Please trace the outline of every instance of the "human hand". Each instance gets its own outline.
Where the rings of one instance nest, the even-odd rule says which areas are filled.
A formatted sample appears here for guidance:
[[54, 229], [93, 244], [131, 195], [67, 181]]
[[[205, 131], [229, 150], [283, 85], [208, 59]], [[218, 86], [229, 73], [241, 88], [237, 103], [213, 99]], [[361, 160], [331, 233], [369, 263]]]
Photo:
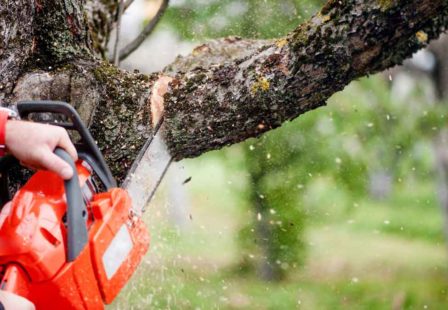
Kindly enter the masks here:
[[9, 120], [6, 124], [5, 137], [5, 142], [7, 150], [19, 160], [25, 166], [35, 169], [43, 169], [53, 171], [66, 180], [73, 176], [73, 171], [69, 164], [54, 154], [53, 152], [56, 147], [60, 147], [69, 153], [73, 160], [77, 161], [77, 152], [68, 135], [66, 130], [61, 127], [24, 121]]

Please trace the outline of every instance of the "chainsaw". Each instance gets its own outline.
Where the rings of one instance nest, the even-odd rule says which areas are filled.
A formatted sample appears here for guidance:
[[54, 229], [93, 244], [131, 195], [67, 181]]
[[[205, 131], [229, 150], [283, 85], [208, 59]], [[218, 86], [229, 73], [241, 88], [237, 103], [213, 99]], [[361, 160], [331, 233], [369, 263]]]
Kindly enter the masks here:
[[73, 107], [66, 103], [51, 101], [32, 101], [17, 103], [17, 110], [21, 119], [33, 120], [63, 127], [72, 132], [71, 136], [78, 139], [74, 142], [79, 158], [75, 163], [63, 149], [56, 149], [54, 153], [72, 166], [74, 174], [70, 180], [64, 181], [54, 173], [47, 171], [38, 171], [16, 192], [11, 200], [8, 196], [8, 173], [20, 164], [11, 156], [0, 159], [0, 191], [4, 204], [0, 212], [0, 289], [17, 294], [33, 302], [37, 309], [51, 308], [58, 309], [102, 309], [113, 301], [134, 273], [149, 247], [149, 234], [142, 220], [144, 209], [151, 199], [171, 163], [171, 159], [158, 133], [163, 119], [157, 125], [152, 136], [148, 139], [131, 168], [122, 186], [118, 187], [104, 158], [90, 133]]

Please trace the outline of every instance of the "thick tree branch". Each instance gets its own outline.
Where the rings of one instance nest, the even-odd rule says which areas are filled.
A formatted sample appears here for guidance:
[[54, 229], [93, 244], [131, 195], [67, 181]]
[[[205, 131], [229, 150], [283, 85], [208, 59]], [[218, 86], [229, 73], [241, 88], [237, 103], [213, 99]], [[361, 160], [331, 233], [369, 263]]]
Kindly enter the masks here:
[[172, 89], [165, 97], [166, 103], [165, 112], [166, 140], [173, 156], [177, 159], [196, 156], [206, 151], [258, 136], [268, 130], [275, 128], [307, 111], [322, 106], [332, 94], [342, 89], [352, 80], [397, 65], [444, 30], [448, 23], [447, 0], [428, 1], [353, 1], [329, 1], [322, 11], [291, 33], [288, 37], [266, 45], [252, 55], [208, 68], [197, 67], [192, 71], [178, 74], [172, 84]]
[[[204, 152], [257, 136], [309, 110], [322, 106], [327, 98], [355, 79], [398, 64], [446, 29], [448, 22], [447, 0], [400, 0], [384, 1], [348, 0], [344, 1], [331, 1], [316, 15], [285, 38], [274, 41], [254, 41], [230, 38], [199, 46], [190, 56], [179, 59], [165, 71], [175, 77], [165, 97], [165, 136], [170, 150], [177, 160], [198, 155]], [[122, 178], [152, 130], [150, 100], [152, 88], [160, 75], [148, 76], [126, 72], [98, 59], [98, 44], [103, 44], [102, 39], [95, 38], [95, 29], [110, 29], [101, 25], [91, 26], [97, 20], [111, 26], [114, 21], [110, 13], [117, 1], [90, 0], [84, 8], [81, 0], [40, 0], [38, 9], [24, 1], [21, 12], [19, 0], [15, 11], [0, 5], [1, 29], [11, 29], [6, 22], [10, 22], [18, 27], [28, 19], [30, 28], [19, 33], [0, 31], [3, 47], [0, 54], [1, 69], [8, 65], [12, 73], [6, 77], [0, 76], [1, 83], [10, 83], [8, 87], [0, 90], [0, 96], [11, 101], [23, 99], [56, 99], [68, 101], [76, 107], [88, 124], [118, 179]], [[102, 19], [96, 19], [96, 14], [82, 12], [97, 12], [102, 6], [105, 11]], [[14, 24], [15, 15], [22, 18]], [[12, 33], [17, 40], [8, 40]]]
[[262, 47], [275, 42], [274, 40], [257, 40], [243, 39], [239, 37], [232, 36], [230, 37], [210, 41], [205, 44], [196, 47], [191, 54], [184, 56], [178, 56], [175, 61], [164, 69], [164, 73], [171, 75], [182, 72], [194, 71], [196, 68], [208, 69], [244, 58], [254, 54]]

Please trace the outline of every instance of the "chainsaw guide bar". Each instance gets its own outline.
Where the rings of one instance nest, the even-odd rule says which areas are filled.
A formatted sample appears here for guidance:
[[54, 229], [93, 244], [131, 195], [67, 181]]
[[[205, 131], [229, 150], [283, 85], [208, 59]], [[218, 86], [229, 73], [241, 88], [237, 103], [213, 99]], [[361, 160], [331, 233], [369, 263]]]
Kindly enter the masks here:
[[149, 138], [135, 160], [131, 168], [122, 185], [123, 188], [126, 189], [132, 198], [133, 202], [133, 209], [138, 215], [142, 215], [154, 196], [156, 191], [167, 171], [172, 161], [172, 158], [169, 153], [161, 135], [161, 128], [164, 120], [163, 116], [155, 127], [153, 135]]

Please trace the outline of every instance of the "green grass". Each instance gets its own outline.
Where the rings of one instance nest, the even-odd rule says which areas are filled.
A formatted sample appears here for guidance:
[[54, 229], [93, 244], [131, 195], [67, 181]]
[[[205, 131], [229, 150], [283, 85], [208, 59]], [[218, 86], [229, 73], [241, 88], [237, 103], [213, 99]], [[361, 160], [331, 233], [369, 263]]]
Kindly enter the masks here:
[[[131, 284], [115, 304], [116, 308], [141, 309], [284, 309], [300, 308], [305, 309], [390, 309], [394, 303], [406, 308], [422, 309], [426, 305], [431, 309], [443, 309], [448, 301], [446, 297], [447, 285], [446, 279], [447, 271], [444, 267], [446, 256], [443, 248], [429, 244], [424, 241], [412, 241], [379, 234], [363, 233], [354, 235], [350, 229], [342, 229], [336, 226], [309, 231], [310, 244], [308, 261], [304, 269], [293, 272], [287, 281], [280, 283], [263, 283], [252, 275], [241, 276], [226, 264], [221, 264], [204, 255], [192, 253], [190, 255], [180, 254], [175, 250], [166, 250], [165, 254], [153, 253], [148, 255], [148, 261], [141, 267], [137, 276], [132, 280]], [[224, 247], [220, 253], [226, 253]]]
[[[212, 154], [199, 160], [187, 162], [187, 168], [193, 178], [186, 186], [192, 201], [191, 218], [186, 228], [174, 228], [167, 219], [167, 201], [160, 196], [145, 216], [152, 235], [151, 248], [135, 276], [110, 309], [446, 309], [448, 304], [447, 255], [441, 228], [442, 221], [431, 184], [421, 184], [416, 188], [403, 185], [395, 189], [391, 197], [383, 201], [373, 201], [366, 198], [349, 205], [345, 195], [335, 191], [332, 202], [327, 199], [325, 203], [334, 205], [330, 216], [326, 215], [327, 211], [323, 206], [310, 215], [307, 233], [307, 259], [304, 268], [290, 270], [286, 281], [275, 283], [262, 282], [255, 275], [239, 272], [239, 255], [236, 234], [248, 215], [239, 206], [241, 199], [234, 191], [244, 185], [244, 176], [225, 166], [220, 159]], [[326, 187], [327, 193], [331, 193], [331, 188]]]

